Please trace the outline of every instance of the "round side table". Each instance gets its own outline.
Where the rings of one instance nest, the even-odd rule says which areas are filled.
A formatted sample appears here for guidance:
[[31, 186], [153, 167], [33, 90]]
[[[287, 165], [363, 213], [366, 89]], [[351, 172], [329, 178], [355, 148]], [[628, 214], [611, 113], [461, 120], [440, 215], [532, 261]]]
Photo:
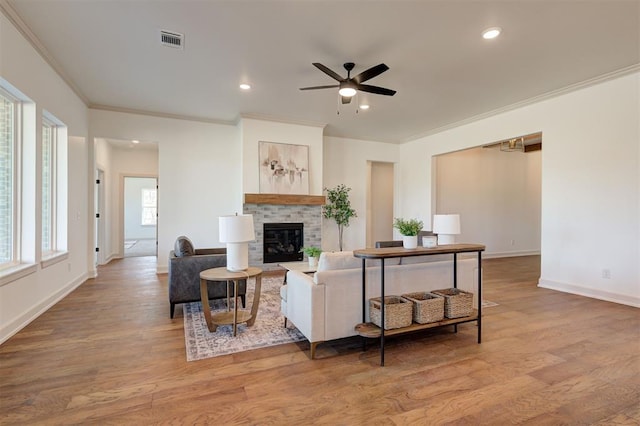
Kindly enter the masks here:
[[[261, 286], [261, 280], [262, 270], [255, 267], [250, 267], [246, 270], [236, 272], [227, 270], [226, 267], [220, 267], [205, 270], [200, 273], [200, 291], [203, 311], [209, 331], [215, 332], [218, 325], [233, 324], [233, 336], [237, 336], [237, 323], [246, 323], [249, 327], [254, 324], [257, 314], [259, 305]], [[217, 282], [234, 282], [234, 305], [233, 312], [225, 312], [212, 314], [208, 298], [207, 286], [209, 282]], [[239, 280], [251, 278], [256, 276], [254, 295], [251, 310], [238, 310], [238, 284]], [[229, 288], [227, 286], [227, 304], [229, 309]]]

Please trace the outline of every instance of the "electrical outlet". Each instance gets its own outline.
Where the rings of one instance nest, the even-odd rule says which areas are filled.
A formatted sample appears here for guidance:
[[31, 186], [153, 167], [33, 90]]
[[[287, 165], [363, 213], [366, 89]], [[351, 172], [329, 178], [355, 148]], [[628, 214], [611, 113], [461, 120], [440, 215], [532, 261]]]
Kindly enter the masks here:
[[515, 241], [513, 238], [510, 242], [510, 245], [513, 246], [515, 245]]
[[611, 277], [611, 273], [610, 269], [605, 269], [607, 268], [603, 269], [602, 270], [602, 278], [606, 279], [610, 279]]

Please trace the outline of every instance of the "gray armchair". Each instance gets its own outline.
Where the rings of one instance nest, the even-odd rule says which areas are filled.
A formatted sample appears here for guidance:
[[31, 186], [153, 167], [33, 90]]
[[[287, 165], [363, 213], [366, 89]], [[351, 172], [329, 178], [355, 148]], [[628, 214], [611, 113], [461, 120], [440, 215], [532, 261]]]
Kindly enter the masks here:
[[[170, 305], [170, 317], [173, 318], [176, 304], [201, 301], [200, 290], [200, 272], [207, 269], [226, 266], [226, 248], [194, 249], [187, 237], [179, 237], [176, 241], [175, 248], [169, 253], [168, 276], [168, 293]], [[227, 298], [227, 286], [222, 283], [218, 285], [208, 285], [208, 295], [210, 300], [223, 298]], [[241, 280], [239, 284], [238, 291], [243, 306], [245, 306], [246, 280]], [[231, 286], [231, 292], [229, 296], [233, 298], [233, 286]]]

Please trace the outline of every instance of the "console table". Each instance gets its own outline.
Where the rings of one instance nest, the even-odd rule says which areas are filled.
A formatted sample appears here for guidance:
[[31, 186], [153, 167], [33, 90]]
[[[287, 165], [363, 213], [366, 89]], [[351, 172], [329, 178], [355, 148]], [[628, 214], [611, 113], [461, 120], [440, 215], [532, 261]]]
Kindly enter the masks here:
[[[354, 251], [354, 256], [362, 259], [362, 313], [363, 317], [362, 324], [356, 325], [356, 330], [362, 337], [380, 338], [380, 365], [384, 367], [384, 351], [385, 335], [391, 335], [448, 325], [454, 325], [457, 332], [457, 324], [473, 321], [477, 321], [477, 334], [478, 344], [481, 344], [482, 302], [482, 253], [485, 249], [485, 245], [473, 244], [451, 244], [428, 248], [419, 247], [415, 249], [406, 249], [399, 247], [361, 249]], [[385, 259], [392, 258], [446, 254], [453, 254], [453, 286], [457, 289], [457, 254], [462, 253], [472, 253], [477, 251], [478, 271], [478, 297], [477, 310], [471, 316], [444, 320], [439, 322], [424, 324], [413, 324], [404, 328], [384, 330], [385, 318]], [[365, 323], [366, 289], [366, 259], [373, 260], [380, 259], [381, 273], [381, 328], [371, 323]]]

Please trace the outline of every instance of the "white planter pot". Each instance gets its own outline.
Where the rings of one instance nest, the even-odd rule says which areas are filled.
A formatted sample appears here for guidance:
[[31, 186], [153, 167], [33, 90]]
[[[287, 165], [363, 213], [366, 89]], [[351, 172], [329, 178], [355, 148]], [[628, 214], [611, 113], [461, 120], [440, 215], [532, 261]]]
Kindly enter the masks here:
[[417, 243], [418, 237], [416, 236], [403, 236], [403, 247], [406, 249], [416, 249], [417, 247]]
[[308, 257], [308, 262], [310, 267], [314, 267], [317, 266], [318, 257]]

